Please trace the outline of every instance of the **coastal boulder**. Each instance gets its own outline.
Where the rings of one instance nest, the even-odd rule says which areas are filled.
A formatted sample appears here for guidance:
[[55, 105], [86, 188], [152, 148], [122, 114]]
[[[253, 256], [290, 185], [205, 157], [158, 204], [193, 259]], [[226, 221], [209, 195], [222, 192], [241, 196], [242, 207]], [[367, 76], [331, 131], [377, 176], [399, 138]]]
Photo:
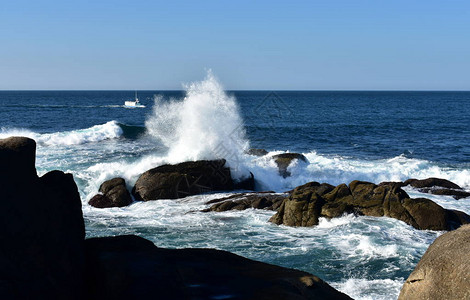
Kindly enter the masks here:
[[342, 184], [335, 187], [325, 184], [313, 182], [297, 187], [283, 202], [277, 213], [269, 220], [276, 224], [283, 224], [289, 226], [317, 226], [319, 217], [325, 217], [329, 218], [338, 217], [346, 213], [379, 217], [385, 216], [398, 219], [418, 229], [435, 230], [450, 230], [455, 229], [464, 224], [470, 223], [470, 216], [460, 211], [448, 210], [443, 208], [431, 200], [423, 198], [411, 199], [406, 192], [402, 190], [400, 183], [385, 183], [378, 185], [369, 182], [353, 181], [348, 185]]
[[87, 274], [87, 299], [258, 299], [351, 299], [346, 295], [336, 290], [317, 277], [305, 272], [281, 267], [247, 259], [225, 251], [210, 249], [166, 249], [158, 248], [149, 241], [136, 236], [116, 236], [118, 237], [94, 238], [86, 240]]
[[0, 140], [0, 204], [2, 208], [0, 212], [0, 299], [73, 299], [82, 299], [83, 285], [83, 270], [84, 258], [83, 245], [85, 230], [78, 190], [71, 174], [66, 174], [60, 171], [51, 171], [41, 177], [37, 176], [34, 163], [36, 145], [34, 140], [22, 137], [14, 137]]
[[436, 195], [442, 195], [451, 196], [455, 199], [460, 199], [470, 197], [470, 192], [465, 191], [458, 185], [448, 180], [439, 178], [429, 178], [421, 180], [415, 179], [410, 179], [406, 180], [403, 184], [405, 185], [409, 185], [415, 188], [419, 191], [423, 193], [428, 193]]
[[469, 259], [470, 247], [470, 225], [465, 225], [454, 231], [445, 233], [437, 238], [429, 247], [413, 271], [405, 282], [400, 293], [398, 300], [413, 299], [417, 300], [434, 299], [470, 299], [470, 263]]
[[225, 167], [225, 159], [219, 160], [204, 160], [192, 162], [186, 162], [174, 165], [165, 165], [154, 168], [143, 173], [137, 180], [132, 192], [136, 200], [141, 200], [145, 201], [161, 199], [175, 199], [193, 195], [215, 191], [232, 191], [234, 187], [229, 167]]
[[123, 207], [129, 205], [132, 201], [129, 191], [127, 190], [125, 180], [122, 178], [113, 178], [102, 183], [99, 189], [100, 194], [95, 195], [89, 202], [90, 205], [99, 208], [119, 207]]
[[219, 212], [231, 210], [243, 210], [251, 208], [259, 209], [272, 210], [277, 210], [281, 204], [283, 200], [287, 197], [287, 194], [277, 194], [273, 192], [267, 192], [259, 193], [253, 192], [255, 193], [245, 193], [237, 194], [227, 197], [212, 200], [207, 202], [206, 204], [213, 204], [208, 208], [202, 211], [207, 212], [214, 211]]
[[308, 162], [307, 158], [302, 154], [296, 153], [284, 153], [280, 154], [277, 154], [272, 157], [277, 165], [279, 170], [279, 174], [285, 178], [290, 176], [291, 174], [287, 169], [294, 159], [295, 160], [299, 160], [304, 162]]

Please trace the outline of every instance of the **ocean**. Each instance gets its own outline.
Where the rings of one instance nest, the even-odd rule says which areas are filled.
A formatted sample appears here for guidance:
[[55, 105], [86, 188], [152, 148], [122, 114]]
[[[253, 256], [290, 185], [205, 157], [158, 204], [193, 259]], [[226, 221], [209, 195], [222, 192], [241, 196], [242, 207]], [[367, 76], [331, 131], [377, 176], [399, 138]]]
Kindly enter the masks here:
[[[417, 230], [397, 219], [347, 215], [331, 220], [321, 219], [319, 225], [311, 228], [294, 228], [268, 223], [272, 211], [254, 210], [202, 213], [206, 201], [231, 193], [214, 193], [173, 200], [138, 202], [124, 208], [96, 209], [87, 204], [103, 181], [118, 176], [125, 178], [130, 189], [141, 173], [162, 164], [201, 159], [226, 158], [233, 175], [240, 178], [251, 172], [255, 175], [257, 190], [283, 192], [310, 181], [326, 182], [335, 185], [356, 180], [364, 180], [376, 183], [417, 178], [439, 177], [450, 180], [470, 191], [470, 92], [330, 91], [227, 91], [210, 73], [206, 79], [186, 85], [182, 91], [137, 91], [140, 101], [146, 107], [129, 109], [123, 106], [125, 100], [133, 100], [135, 91], [0, 91], [0, 138], [19, 135], [34, 138], [37, 143], [37, 171], [41, 175], [56, 168], [73, 174], [82, 198], [87, 237], [134, 234], [147, 238], [160, 247], [176, 248], [195, 247], [223, 249], [249, 258], [313, 273], [355, 299], [396, 299], [403, 283], [428, 247], [442, 232]], [[298, 162], [289, 167], [291, 177], [283, 178], [269, 155], [285, 152], [303, 153], [309, 162]], [[447, 208], [458, 209], [470, 214], [470, 198], [457, 200], [450, 197], [425, 194], [405, 188], [412, 197], [424, 196]], [[247, 148], [263, 148], [270, 152], [268, 156], [258, 157], [245, 154]]]

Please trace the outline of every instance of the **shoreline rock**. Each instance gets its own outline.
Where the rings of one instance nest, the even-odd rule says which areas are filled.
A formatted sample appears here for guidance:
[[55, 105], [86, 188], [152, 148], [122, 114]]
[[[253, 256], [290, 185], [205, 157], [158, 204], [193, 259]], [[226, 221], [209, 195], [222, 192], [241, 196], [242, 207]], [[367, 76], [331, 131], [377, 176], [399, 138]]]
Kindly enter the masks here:
[[298, 187], [293, 190], [289, 197], [284, 200], [278, 211], [269, 221], [278, 225], [283, 224], [287, 226], [301, 226], [305, 227], [317, 225], [319, 217], [335, 218], [347, 213], [379, 217], [390, 217], [403, 221], [417, 229], [438, 230], [450, 230], [455, 229], [464, 224], [470, 223], [470, 216], [460, 211], [445, 209], [431, 200], [424, 198], [411, 199], [406, 192], [401, 189], [401, 184], [391, 183], [385, 183], [378, 185], [369, 182], [353, 181], [348, 185], [342, 184], [335, 187], [328, 184], [322, 184], [315, 182], [311, 182]]
[[141, 201], [145, 201], [163, 199], [176, 199], [185, 197], [214, 191], [229, 191], [233, 190], [234, 186], [229, 167], [225, 167], [225, 159], [219, 160], [204, 160], [192, 162], [185, 162], [173, 165], [163, 165], [149, 170], [145, 172], [139, 177], [134, 186], [132, 193], [136, 200]]
[[208, 208], [201, 211], [204, 212], [208, 212], [212, 211], [221, 212], [231, 210], [243, 210], [251, 208], [259, 209], [272, 210], [277, 210], [280, 206], [282, 202], [288, 195], [286, 194], [279, 194], [272, 192], [264, 192], [266, 193], [258, 192], [251, 193], [245, 193], [237, 194], [230, 196], [222, 198], [215, 199], [208, 202], [205, 204], [213, 204]]
[[108, 180], [104, 182], [100, 185], [99, 190], [100, 194], [93, 196], [88, 203], [92, 206], [98, 208], [121, 207], [127, 206], [132, 203], [132, 199], [128, 190], [124, 179], [119, 177]]
[[279, 154], [272, 156], [279, 169], [279, 174], [284, 178], [291, 176], [291, 174], [287, 169], [294, 160], [298, 160], [304, 162], [308, 162], [307, 158], [302, 154], [296, 153], [281, 153], [283, 154]]
[[398, 300], [412, 299], [420, 300], [429, 299], [470, 299], [470, 264], [469, 260], [470, 246], [470, 225], [464, 225], [457, 230], [445, 233], [437, 238], [428, 248], [413, 271], [403, 285]]
[[[125, 236], [85, 239], [85, 229], [79, 192], [72, 175], [57, 171], [52, 171], [39, 178], [36, 173], [34, 163], [36, 143], [26, 138], [0, 139], [0, 176], [1, 180], [0, 199], [2, 206], [0, 213], [0, 299], [202, 299], [231, 298], [242, 299], [352, 299], [312, 274], [255, 261], [224, 251], [212, 249], [164, 249], [156, 247], [151, 241], [135, 236]], [[103, 193], [113, 191], [116, 186], [122, 186], [122, 179], [110, 181], [103, 185]]]

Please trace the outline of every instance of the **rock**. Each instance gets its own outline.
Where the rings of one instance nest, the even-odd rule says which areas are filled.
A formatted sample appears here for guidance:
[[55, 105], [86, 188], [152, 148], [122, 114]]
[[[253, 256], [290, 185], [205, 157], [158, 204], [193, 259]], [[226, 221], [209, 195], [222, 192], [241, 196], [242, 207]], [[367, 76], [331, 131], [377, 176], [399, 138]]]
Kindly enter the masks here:
[[223, 251], [211, 249], [166, 249], [158, 248], [148, 241], [136, 236], [120, 236], [104, 238], [94, 238], [86, 240], [87, 272], [87, 299], [94, 299], [258, 299], [351, 299], [347, 296], [337, 291], [319, 278], [308, 273], [276, 266], [251, 260]]
[[436, 195], [440, 195], [451, 196], [455, 199], [458, 200], [464, 198], [470, 197], [470, 192], [462, 191], [464, 190], [459, 190], [444, 188], [420, 188], [419, 191], [423, 193], [428, 193]]
[[89, 202], [90, 205], [99, 208], [119, 207], [123, 207], [129, 205], [132, 201], [129, 191], [127, 190], [125, 180], [122, 178], [114, 178], [109, 180], [102, 183], [99, 189], [100, 194], [95, 195]]
[[279, 154], [275, 155], [272, 157], [277, 165], [279, 169], [279, 174], [285, 178], [290, 176], [291, 174], [287, 169], [293, 160], [299, 160], [304, 162], [308, 162], [307, 158], [302, 154], [296, 153], [282, 153], [284, 154]]
[[141, 200], [145, 201], [161, 199], [175, 199], [193, 195], [215, 191], [229, 191], [233, 190], [233, 184], [229, 168], [225, 167], [225, 159], [211, 161], [205, 160], [190, 162], [186, 162], [174, 165], [165, 165], [154, 168], [143, 173], [138, 179], [132, 191], [136, 200]]
[[462, 188], [456, 184], [450, 181], [445, 179], [435, 178], [428, 178], [426, 179], [421, 180], [415, 179], [409, 179], [404, 182], [404, 185], [411, 185], [412, 187], [419, 188], [423, 188], [440, 187], [450, 189], [457, 189], [461, 190]]
[[60, 171], [52, 171], [39, 178], [36, 173], [34, 164], [36, 144], [33, 140], [21, 137], [0, 140], [0, 178], [1, 183], [0, 194], [0, 241], [0, 299], [70, 299], [83, 299], [83, 268], [84, 260], [83, 245], [85, 230], [78, 190], [71, 174], [65, 174]]
[[398, 219], [418, 229], [435, 230], [452, 230], [464, 224], [470, 223], [470, 216], [460, 211], [447, 210], [430, 200], [425, 198], [411, 199], [406, 192], [402, 190], [400, 183], [391, 183], [379, 185], [361, 181], [352, 181], [349, 186], [342, 184], [335, 187], [330, 185], [313, 182], [295, 188], [289, 197], [284, 200], [276, 214], [271, 218], [270, 222], [292, 226], [313, 226], [318, 224], [318, 217], [324, 217], [331, 218], [338, 217], [346, 213], [353, 213], [357, 215], [363, 215], [380, 217], [384, 216]]
[[227, 197], [211, 200], [205, 204], [214, 204], [208, 208], [203, 210], [203, 212], [207, 212], [214, 211], [219, 212], [231, 210], [243, 210], [251, 208], [260, 209], [273, 210], [277, 210], [281, 204], [283, 200], [287, 197], [287, 194], [277, 194], [273, 192], [271, 193], [245, 193], [237, 194]]
[[234, 184], [233, 189], [236, 190], [255, 190], [255, 181], [254, 176], [250, 171], [250, 175], [247, 177], [240, 180], [234, 180]]
[[470, 247], [470, 225], [465, 225], [454, 231], [445, 233], [437, 238], [429, 247], [413, 271], [405, 282], [399, 296], [398, 300], [413, 299], [470, 299], [470, 263], [469, 259]]
[[247, 150], [246, 153], [247, 154], [255, 156], [264, 156], [268, 154], [268, 151], [264, 150], [266, 149], [251, 148]]

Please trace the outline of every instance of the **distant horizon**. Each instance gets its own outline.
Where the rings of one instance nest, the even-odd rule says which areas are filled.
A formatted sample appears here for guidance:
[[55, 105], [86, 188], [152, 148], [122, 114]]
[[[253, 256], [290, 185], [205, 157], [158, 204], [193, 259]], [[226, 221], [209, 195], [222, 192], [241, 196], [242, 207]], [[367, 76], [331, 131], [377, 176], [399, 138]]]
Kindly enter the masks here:
[[[280, 90], [270, 89], [225, 89], [225, 91], [230, 92], [298, 92], [470, 92], [470, 90], [411, 90], [406, 90], [366, 89], [315, 89], [317, 90], [309, 89], [284, 89]], [[147, 92], [156, 91], [161, 92], [184, 92], [184, 89], [136, 89], [138, 90], [130, 89], [30, 89], [13, 89], [9, 90], [5, 88], [4, 90], [0, 90], [0, 92], [109, 92], [120, 92], [118, 91], [127, 92]]]

